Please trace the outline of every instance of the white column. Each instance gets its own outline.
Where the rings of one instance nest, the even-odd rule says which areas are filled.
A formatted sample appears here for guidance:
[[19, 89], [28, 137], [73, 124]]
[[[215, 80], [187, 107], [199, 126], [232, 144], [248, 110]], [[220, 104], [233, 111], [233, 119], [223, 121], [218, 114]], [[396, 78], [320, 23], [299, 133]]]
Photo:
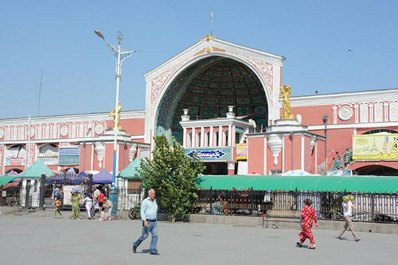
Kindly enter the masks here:
[[219, 146], [221, 147], [223, 143], [223, 137], [224, 139], [223, 134], [222, 127], [220, 124], [219, 128], [218, 137], [218, 146]]
[[234, 146], [236, 142], [236, 132], [235, 134], [236, 130], [236, 126], [232, 126], [232, 130], [231, 135], [232, 133], [231, 142], [231, 146]]
[[354, 106], [354, 111], [355, 123], [359, 123], [359, 111], [358, 113], [359, 107], [357, 103], [355, 103]]
[[90, 167], [90, 171], [94, 170], [93, 169], [94, 157], [94, 143], [91, 143], [91, 156], [90, 161], [91, 159]]
[[228, 141], [227, 146], [232, 146], [232, 127], [230, 124], [228, 127]]
[[337, 107], [335, 104], [332, 108], [333, 112], [333, 124], [336, 124], [337, 122]]
[[191, 144], [193, 148], [196, 147], [197, 147], [196, 144], [196, 128], [194, 127], [192, 127], [192, 142]]
[[384, 102], [383, 104], [384, 110], [383, 109], [384, 116], [383, 114], [384, 118], [384, 121], [387, 122], [389, 121], [389, 102]]
[[374, 105], [375, 104], [371, 103], [369, 105], [369, 122], [374, 122]]
[[205, 132], [204, 134], [204, 128], [202, 125], [201, 130], [201, 136], [200, 147], [204, 147], [205, 146], [204, 142], [205, 136], [204, 138], [205, 134], [204, 136]]
[[213, 126], [210, 126], [210, 139], [209, 144], [210, 142], [210, 147], [213, 147], [214, 145], [214, 133]]
[[281, 159], [282, 163], [282, 174], [285, 173], [285, 159], [284, 161], [285, 155], [285, 138], [283, 134], [282, 137], [282, 155]]
[[314, 163], [314, 172], [316, 175], [318, 171], [317, 167], [318, 163], [318, 157], [317, 153], [318, 153], [317, 147], [318, 145], [318, 141], [315, 142], [314, 153], [314, 158], [315, 156]]
[[185, 127], [183, 129], [183, 147], [186, 148], [187, 146], [187, 138], [186, 140], [187, 136], [187, 131]]
[[[267, 141], [267, 137], [264, 137], [264, 162], [263, 160], [264, 165], [264, 169], [263, 173], [264, 175], [268, 175], [267, 170], [268, 172], [267, 161], [267, 145], [268, 145]], [[249, 145], [247, 145], [248, 157], [248, 161], [249, 159]]]
[[304, 151], [305, 143], [305, 137], [303, 133], [301, 136], [301, 170], [304, 170], [304, 161], [305, 157], [304, 159], [305, 151], [304, 153], [305, 149]]

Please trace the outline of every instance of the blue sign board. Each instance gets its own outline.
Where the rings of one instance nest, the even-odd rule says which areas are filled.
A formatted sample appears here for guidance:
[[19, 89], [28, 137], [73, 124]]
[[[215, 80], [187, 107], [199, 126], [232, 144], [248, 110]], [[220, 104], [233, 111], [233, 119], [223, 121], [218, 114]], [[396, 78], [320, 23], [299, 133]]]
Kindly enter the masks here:
[[80, 147], [70, 147], [66, 148], [59, 148], [59, 165], [79, 165], [80, 163]]
[[232, 155], [231, 148], [229, 147], [221, 147], [217, 148], [185, 148], [185, 154], [189, 156], [189, 157], [193, 157], [195, 154], [200, 160], [205, 161], [228, 161], [232, 160]]

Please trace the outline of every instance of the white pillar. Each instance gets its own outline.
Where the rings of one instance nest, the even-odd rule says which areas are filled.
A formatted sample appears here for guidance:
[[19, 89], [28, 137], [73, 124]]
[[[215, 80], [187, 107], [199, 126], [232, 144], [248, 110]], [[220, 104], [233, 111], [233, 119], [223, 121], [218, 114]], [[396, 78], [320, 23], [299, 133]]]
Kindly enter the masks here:
[[200, 147], [205, 147], [205, 145], [204, 140], [205, 138], [204, 135], [205, 137], [204, 133], [205, 135], [204, 131], [204, 127], [201, 127], [201, 134]]
[[192, 143], [191, 143], [193, 148], [196, 147], [197, 147], [196, 144], [196, 128], [194, 127], [192, 127]]
[[232, 146], [232, 127], [230, 124], [228, 127], [228, 141], [227, 146]]
[[301, 170], [304, 170], [304, 158], [305, 160], [304, 156], [305, 154], [304, 149], [305, 143], [304, 145], [305, 141], [305, 137], [303, 133], [301, 136]]
[[187, 138], [186, 140], [187, 136], [187, 131], [185, 127], [183, 129], [183, 147], [186, 148], [187, 146]]
[[210, 126], [210, 137], [209, 144], [210, 142], [210, 147], [213, 147], [214, 145], [214, 133], [213, 126]]
[[220, 124], [219, 128], [218, 137], [218, 146], [219, 146], [221, 147], [223, 143], [223, 137], [224, 139], [223, 134], [222, 127]]
[[332, 108], [333, 112], [333, 124], [336, 124], [337, 122], [337, 107], [335, 104]]

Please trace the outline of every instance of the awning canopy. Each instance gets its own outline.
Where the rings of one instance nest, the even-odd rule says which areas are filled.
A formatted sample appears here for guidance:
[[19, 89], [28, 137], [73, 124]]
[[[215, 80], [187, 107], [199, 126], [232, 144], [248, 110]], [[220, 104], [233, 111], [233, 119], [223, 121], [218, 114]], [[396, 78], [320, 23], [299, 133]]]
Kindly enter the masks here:
[[24, 179], [35, 178], [39, 178], [43, 175], [47, 176], [45, 177], [53, 176], [54, 174], [50, 168], [46, 165], [44, 164], [42, 160], [39, 159], [25, 171], [18, 175], [18, 177]]
[[93, 184], [111, 184], [112, 182], [112, 174], [108, 171], [106, 169], [102, 169], [100, 172], [94, 175], [93, 176]]
[[137, 158], [131, 162], [127, 167], [120, 172], [119, 176], [120, 178], [131, 179], [140, 179], [140, 177], [137, 177], [138, 170], [140, 169], [141, 158]]
[[279, 190], [292, 191], [296, 190], [305, 191], [321, 191], [354, 192], [377, 193], [394, 193], [398, 192], [398, 176], [310, 176], [251, 176], [247, 175], [243, 176], [214, 175], [212, 176], [203, 176], [199, 177], [199, 181], [201, 189], [221, 189], [230, 190], [234, 188], [238, 190], [250, 189], [259, 190]]
[[3, 175], [5, 176], [0, 176], [0, 186], [1, 186], [8, 183], [17, 177], [15, 176], [11, 176]]

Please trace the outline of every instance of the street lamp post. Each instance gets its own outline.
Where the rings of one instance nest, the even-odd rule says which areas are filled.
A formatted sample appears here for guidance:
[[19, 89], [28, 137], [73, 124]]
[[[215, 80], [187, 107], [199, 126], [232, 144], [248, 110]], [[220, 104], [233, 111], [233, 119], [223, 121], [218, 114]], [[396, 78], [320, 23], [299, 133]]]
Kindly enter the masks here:
[[121, 72], [122, 64], [126, 58], [130, 57], [135, 51], [122, 51], [121, 47], [121, 43], [123, 39], [123, 34], [119, 31], [116, 35], [118, 42], [117, 48], [106, 40], [103, 34], [99, 31], [95, 30], [95, 34], [100, 38], [104, 40], [107, 45], [112, 51], [116, 58], [116, 66], [115, 70], [116, 88], [115, 111], [114, 133], [113, 156], [113, 161], [112, 184], [112, 188], [110, 194], [110, 199], [113, 205], [112, 210], [112, 215], [117, 215], [117, 208], [118, 192], [116, 188], [117, 185], [116, 180], [116, 173], [118, 169], [117, 164], [118, 160], [117, 147], [117, 138], [119, 129], [118, 126], [119, 115], [118, 111], [119, 99], [119, 90], [120, 86]]
[[327, 130], [328, 118], [328, 114], [324, 114], [322, 119], [324, 126], [325, 143], [325, 175], [327, 175], [327, 168], [328, 160], [327, 162], [328, 154], [328, 143]]

